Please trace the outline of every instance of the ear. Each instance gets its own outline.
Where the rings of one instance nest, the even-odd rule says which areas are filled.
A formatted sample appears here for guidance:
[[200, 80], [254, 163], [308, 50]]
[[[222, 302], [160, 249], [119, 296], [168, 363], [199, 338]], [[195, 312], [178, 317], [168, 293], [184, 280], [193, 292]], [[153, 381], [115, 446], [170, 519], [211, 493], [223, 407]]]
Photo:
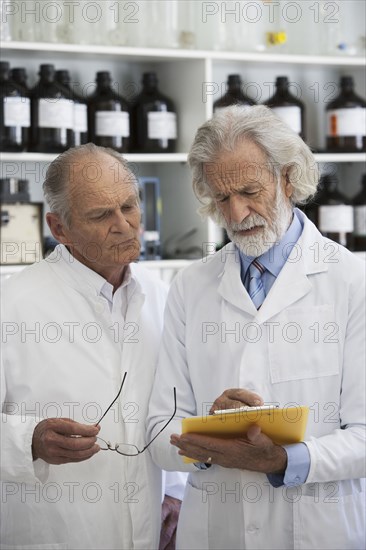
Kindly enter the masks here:
[[49, 212], [46, 215], [46, 220], [49, 227], [53, 236], [56, 240], [62, 244], [67, 244], [68, 240], [65, 231], [64, 225], [57, 214]]
[[282, 184], [284, 193], [287, 198], [290, 198], [293, 193], [293, 186], [291, 182], [290, 181], [289, 174], [289, 170], [287, 166], [282, 173]]

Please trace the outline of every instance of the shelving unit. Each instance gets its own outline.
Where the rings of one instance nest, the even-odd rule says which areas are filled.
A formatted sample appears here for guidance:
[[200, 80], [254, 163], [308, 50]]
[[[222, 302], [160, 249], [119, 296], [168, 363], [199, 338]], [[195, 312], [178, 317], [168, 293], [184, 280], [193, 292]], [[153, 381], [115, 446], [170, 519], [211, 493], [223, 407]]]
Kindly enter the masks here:
[[[117, 91], [128, 99], [139, 90], [142, 73], [146, 71], [156, 71], [159, 79], [159, 88], [175, 102], [178, 118], [178, 131], [177, 152], [173, 154], [125, 154], [137, 174], [143, 176], [155, 176], [160, 178], [163, 204], [162, 231], [162, 242], [171, 246], [174, 239], [179, 240], [181, 249], [191, 249], [199, 255], [203, 243], [215, 240], [215, 228], [212, 223], [202, 222], [196, 212], [198, 205], [190, 186], [190, 173], [186, 162], [189, 149], [196, 130], [203, 122], [212, 116], [214, 101], [224, 92], [228, 74], [237, 73], [241, 75], [248, 94], [262, 104], [273, 92], [273, 83], [276, 77], [282, 74], [287, 75], [306, 106], [307, 135], [310, 146], [317, 150], [325, 149], [325, 104], [336, 94], [340, 75], [350, 74], [355, 80], [356, 93], [365, 97], [365, 61], [363, 57], [339, 56], [335, 57], [258, 53], [223, 52], [219, 51], [121, 47], [45, 43], [1, 42], [2, 59], [9, 61], [12, 66], [27, 66], [30, 88], [36, 83], [40, 63], [54, 63], [57, 69], [68, 68], [76, 91], [89, 95], [93, 89], [95, 72], [102, 69], [111, 71]], [[41, 186], [46, 166], [54, 159], [55, 155], [27, 153], [1, 153], [3, 177], [24, 177], [31, 180], [31, 198], [35, 201], [42, 200]], [[356, 193], [366, 161], [366, 153], [335, 154], [331, 153], [316, 153], [315, 158], [324, 170], [337, 168], [345, 192], [349, 197]]]

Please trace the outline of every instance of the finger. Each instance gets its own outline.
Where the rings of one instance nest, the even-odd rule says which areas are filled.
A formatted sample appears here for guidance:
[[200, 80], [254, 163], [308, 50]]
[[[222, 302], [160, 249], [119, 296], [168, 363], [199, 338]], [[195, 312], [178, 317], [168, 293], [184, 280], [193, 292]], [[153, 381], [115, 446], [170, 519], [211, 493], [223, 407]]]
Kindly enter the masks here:
[[252, 406], [258, 406], [263, 405], [264, 401], [258, 394], [249, 390], [241, 388], [233, 388], [225, 390], [225, 392], [215, 400], [211, 408], [212, 412], [216, 410], [231, 408], [236, 408], [243, 405]]
[[96, 437], [85, 437], [79, 436], [75, 437], [71, 436], [65, 436], [51, 430], [47, 430], [44, 434], [42, 441], [43, 446], [48, 449], [57, 448], [74, 451], [91, 449], [96, 443], [97, 439]]
[[76, 451], [60, 448], [58, 449], [57, 454], [58, 458], [71, 460], [75, 461], [76, 460], [86, 460], [90, 458], [100, 451], [100, 448], [97, 444], [90, 449], [84, 450], [76, 450]]
[[247, 431], [247, 438], [250, 442], [254, 443], [258, 440], [260, 435], [261, 435], [261, 429], [260, 427], [256, 425], [253, 425], [249, 427]]
[[52, 429], [56, 432], [60, 434], [67, 435], [72, 436], [70, 435], [89, 436], [96, 436], [100, 430], [100, 426], [88, 425], [79, 423], [70, 419], [64, 418], [58, 419], [52, 419]]

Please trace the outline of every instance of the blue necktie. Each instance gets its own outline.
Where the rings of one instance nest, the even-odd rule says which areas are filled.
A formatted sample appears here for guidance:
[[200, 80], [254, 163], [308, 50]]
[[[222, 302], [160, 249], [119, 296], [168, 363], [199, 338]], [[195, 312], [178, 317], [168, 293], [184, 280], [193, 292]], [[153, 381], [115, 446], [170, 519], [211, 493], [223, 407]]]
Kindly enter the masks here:
[[263, 284], [261, 278], [265, 270], [265, 269], [256, 258], [251, 264], [249, 268], [249, 288], [248, 292], [256, 308], [259, 309], [263, 302], [265, 298], [265, 293]]

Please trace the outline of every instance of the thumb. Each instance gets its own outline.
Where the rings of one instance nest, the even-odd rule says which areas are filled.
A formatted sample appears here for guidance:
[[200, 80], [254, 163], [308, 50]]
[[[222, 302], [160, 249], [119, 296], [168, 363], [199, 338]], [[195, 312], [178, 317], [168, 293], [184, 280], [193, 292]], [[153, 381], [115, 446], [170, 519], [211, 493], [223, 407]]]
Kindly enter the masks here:
[[260, 427], [256, 425], [253, 425], [249, 427], [247, 433], [247, 438], [249, 441], [250, 442], [255, 444], [261, 434], [261, 429]]

